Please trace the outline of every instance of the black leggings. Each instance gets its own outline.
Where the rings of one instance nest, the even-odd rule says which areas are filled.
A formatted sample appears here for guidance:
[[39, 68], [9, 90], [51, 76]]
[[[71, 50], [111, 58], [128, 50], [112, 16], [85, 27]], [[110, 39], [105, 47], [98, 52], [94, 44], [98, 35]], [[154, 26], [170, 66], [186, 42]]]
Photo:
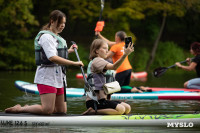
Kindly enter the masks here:
[[121, 88], [121, 90], [117, 92], [114, 93], [132, 93], [131, 90], [132, 89], [127, 89]]
[[116, 109], [116, 106], [121, 103], [120, 101], [108, 100], [104, 99], [100, 99], [99, 101], [99, 105], [96, 101], [92, 100], [90, 100], [86, 101], [86, 105], [87, 109], [91, 107], [94, 109], [95, 109], [94, 104], [98, 105], [97, 106], [97, 109], [105, 109], [109, 108]]
[[128, 69], [130, 70], [123, 71], [119, 73], [116, 74], [115, 79], [119, 82], [120, 86], [128, 86], [130, 83], [130, 81], [132, 69]]

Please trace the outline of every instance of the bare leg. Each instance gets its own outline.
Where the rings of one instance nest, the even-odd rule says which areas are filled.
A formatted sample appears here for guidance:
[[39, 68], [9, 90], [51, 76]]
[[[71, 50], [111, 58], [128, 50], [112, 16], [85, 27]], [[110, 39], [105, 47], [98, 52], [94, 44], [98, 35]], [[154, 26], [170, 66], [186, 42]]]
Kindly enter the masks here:
[[56, 97], [55, 108], [54, 113], [66, 113], [67, 111], [67, 105], [65, 101], [64, 103], [64, 94], [60, 95], [57, 95]]
[[5, 110], [6, 113], [18, 113], [21, 108], [21, 105], [18, 104], [14, 106], [6, 109]]
[[139, 91], [136, 87], [133, 87], [131, 90], [131, 92], [134, 92], [132, 93], [136, 92], [143, 93], [140, 89]]
[[41, 101], [42, 105], [27, 105], [23, 107], [20, 106], [22, 105], [18, 105], [20, 104], [14, 106], [10, 108], [5, 109], [5, 112], [12, 113], [27, 113], [40, 114], [44, 114], [48, 115], [52, 113], [53, 113], [53, 112], [55, 108], [55, 102], [56, 94], [52, 93], [48, 94], [46, 94], [40, 95], [41, 99]]
[[27, 105], [23, 107], [20, 105], [18, 104], [14, 106], [6, 109], [5, 110], [6, 113], [33, 113], [33, 112], [37, 114], [37, 112], [41, 113], [41, 105], [33, 105], [29, 106]]
[[148, 87], [140, 86], [140, 88], [144, 91], [146, 91], [150, 88]]
[[125, 110], [124, 114], [129, 114], [131, 110], [131, 106], [128, 104], [124, 102], [121, 102], [121, 106], [122, 104], [125, 108]]
[[82, 113], [82, 115], [95, 115], [95, 110], [94, 109], [90, 107], [89, 109]]
[[187, 88], [188, 82], [187, 80], [184, 84], [184, 88]]
[[97, 114], [101, 114], [100, 115], [102, 114], [109, 115], [120, 115], [124, 114], [125, 110], [125, 107], [123, 105], [119, 104], [118, 104], [116, 108], [117, 109], [102, 109], [97, 111]]

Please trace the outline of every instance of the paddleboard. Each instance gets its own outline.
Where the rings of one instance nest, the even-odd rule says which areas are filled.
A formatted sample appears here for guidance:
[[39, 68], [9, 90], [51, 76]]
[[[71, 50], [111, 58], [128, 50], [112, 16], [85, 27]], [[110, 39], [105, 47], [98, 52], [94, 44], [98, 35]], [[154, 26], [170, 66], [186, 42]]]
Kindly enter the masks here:
[[[162, 100], [200, 100], [200, 93], [190, 92], [188, 88], [186, 92], [186, 89], [180, 89], [178, 90], [177, 88], [173, 90], [171, 87], [170, 90], [167, 90], [167, 88], [159, 88], [161, 89], [155, 88], [156, 92], [154, 89], [154, 88], [150, 88], [153, 90], [153, 92], [135, 93], [115, 93], [111, 95], [111, 99], [119, 99], [117, 100], [128, 99], [130, 100], [135, 99], [143, 99]], [[27, 93], [38, 94], [39, 94], [37, 87], [37, 86], [38, 85], [23, 81], [15, 81], [15, 85], [18, 89]], [[66, 91], [67, 97], [81, 97], [85, 96], [85, 93], [83, 88], [67, 88]], [[197, 90], [196, 88], [195, 90]]]
[[191, 128], [192, 127], [199, 127], [200, 125], [200, 114], [156, 114], [148, 115], [150, 114], [142, 115], [133, 115], [135, 114], [129, 115], [85, 115], [87, 116], [81, 115], [60, 115], [62, 116], [53, 115], [49, 116], [35, 115], [23, 113], [24, 114], [18, 114], [2, 113], [1, 111], [0, 116], [0, 126], [3, 127], [38, 127], [59, 126], [77, 126], [98, 127], [111, 127], [109, 126], [117, 127], [142, 127], [140, 126], [150, 127], [154, 126], [155, 127], [165, 127], [172, 128], [187, 127]]
[[[144, 71], [140, 72], [135, 72], [133, 73], [132, 71], [131, 75], [131, 79], [135, 78], [139, 79], [140, 78], [147, 78], [148, 73]], [[82, 73], [77, 73], [76, 76], [77, 79], [83, 79], [83, 77]], [[87, 74], [84, 75], [87, 77]]]

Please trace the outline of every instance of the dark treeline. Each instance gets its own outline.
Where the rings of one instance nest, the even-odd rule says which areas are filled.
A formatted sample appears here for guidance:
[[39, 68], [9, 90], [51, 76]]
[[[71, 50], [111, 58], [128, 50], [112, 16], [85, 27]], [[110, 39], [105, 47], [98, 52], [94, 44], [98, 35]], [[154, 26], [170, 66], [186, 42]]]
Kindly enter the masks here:
[[[198, 26], [200, 21], [200, 0], [119, 0], [105, 0], [103, 15], [105, 26], [101, 34], [114, 42], [114, 36], [117, 31], [122, 30], [126, 32], [128, 36], [132, 36], [135, 41], [135, 52], [129, 58], [135, 71], [141, 71], [146, 69], [151, 70], [156, 67], [170, 65], [178, 61], [184, 60], [186, 57], [191, 56], [189, 53], [190, 44], [195, 41], [200, 41], [200, 27]], [[8, 0], [10, 1], [0, 0], [0, 70], [32, 70], [36, 68], [34, 56], [34, 38], [44, 24], [45, 25], [48, 21], [49, 13], [53, 10], [58, 9], [64, 12], [67, 17], [66, 28], [61, 34], [66, 40], [69, 46], [72, 40], [76, 42], [79, 46], [78, 53], [86, 66], [88, 65], [89, 47], [94, 38], [94, 29], [99, 18], [100, 8], [100, 0], [50, 0], [51, 1], [43, 0]], [[70, 55], [70, 59], [77, 60], [75, 54]]]

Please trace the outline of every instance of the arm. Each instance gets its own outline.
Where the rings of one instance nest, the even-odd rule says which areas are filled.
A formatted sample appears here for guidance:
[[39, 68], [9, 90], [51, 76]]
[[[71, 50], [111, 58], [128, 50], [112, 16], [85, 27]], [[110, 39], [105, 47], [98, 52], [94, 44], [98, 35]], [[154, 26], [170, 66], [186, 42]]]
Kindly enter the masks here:
[[115, 53], [111, 51], [109, 51], [107, 55], [107, 58], [106, 59], [112, 58], [112, 55], [113, 57]]
[[113, 64], [109, 63], [110, 64], [107, 64], [105, 68], [109, 70], [116, 70], [123, 62], [127, 55], [124, 54], [120, 59]]
[[109, 47], [110, 47], [115, 44], [117, 43], [115, 42], [113, 42], [104, 37], [99, 33], [101, 32], [95, 32], [95, 35], [98, 35], [98, 37], [104, 40], [104, 42], [105, 40], [107, 44], [108, 42]]
[[113, 64], [109, 63], [110, 64], [107, 64], [105, 68], [111, 70], [116, 70], [123, 62], [128, 55], [134, 51], [134, 49], [133, 44], [130, 43], [127, 49], [124, 49], [124, 55], [118, 60]]
[[195, 70], [195, 68], [197, 65], [197, 63], [193, 62], [189, 64], [191, 65], [187, 66], [182, 65], [178, 62], [174, 64], [177, 64], [175, 65], [183, 69], [184, 70], [190, 71]]
[[[40, 44], [44, 51], [48, 59], [52, 62], [57, 63], [55, 64], [66, 65], [82, 66], [84, 66], [82, 62], [83, 61], [77, 62], [71, 61], [63, 58], [56, 55], [56, 51], [57, 51], [55, 46], [54, 43], [54, 39], [51, 35], [47, 34], [43, 34], [40, 39], [41, 43], [42, 44]], [[76, 47], [72, 45], [69, 50], [73, 48], [74, 47]]]
[[49, 58], [50, 61], [56, 63], [56, 64], [65, 65], [70, 65], [79, 66], [83, 66], [85, 65], [81, 62], [83, 61], [78, 61], [76, 62], [68, 60], [58, 56], [53, 56]]

